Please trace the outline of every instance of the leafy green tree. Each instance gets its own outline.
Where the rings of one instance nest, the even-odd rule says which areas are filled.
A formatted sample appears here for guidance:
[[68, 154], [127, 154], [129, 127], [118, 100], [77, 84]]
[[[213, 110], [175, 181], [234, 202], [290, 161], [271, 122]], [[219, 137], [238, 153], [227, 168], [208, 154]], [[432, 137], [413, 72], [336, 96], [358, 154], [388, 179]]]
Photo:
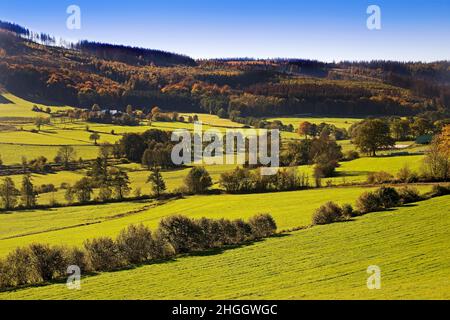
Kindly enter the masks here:
[[21, 200], [23, 205], [27, 208], [31, 208], [35, 206], [36, 206], [36, 193], [33, 186], [31, 176], [26, 174], [23, 178], [22, 183], [22, 187], [20, 192], [21, 194]]
[[93, 191], [92, 182], [89, 178], [85, 177], [78, 181], [73, 187], [73, 191], [77, 198], [80, 203], [85, 203], [90, 202]]
[[92, 141], [94, 141], [94, 144], [97, 145], [97, 141], [100, 139], [100, 135], [99, 134], [94, 132], [94, 133], [91, 134], [89, 138]]
[[208, 172], [205, 168], [201, 167], [193, 167], [190, 171], [186, 177], [184, 183], [186, 187], [191, 193], [196, 194], [201, 194], [206, 192], [212, 185], [212, 180]]
[[166, 185], [164, 180], [161, 174], [161, 172], [160, 168], [156, 167], [155, 167], [151, 170], [151, 174], [148, 178], [147, 183], [150, 183], [153, 194], [155, 194], [158, 198], [166, 189]]
[[3, 181], [3, 182], [0, 186], [0, 199], [2, 203], [4, 209], [8, 210], [12, 209], [16, 206], [17, 202], [17, 198], [19, 194], [19, 190], [17, 190], [13, 181], [10, 177], [6, 177]]
[[362, 152], [370, 154], [373, 156], [376, 156], [376, 152], [383, 149], [393, 147], [395, 143], [393, 138], [390, 135], [390, 130], [389, 126], [386, 121], [379, 119], [369, 119], [360, 123], [353, 131], [353, 141], [358, 147]]
[[131, 189], [130, 188], [130, 183], [128, 174], [124, 171], [120, 170], [116, 168], [112, 168], [109, 172], [110, 183], [115, 192], [116, 198], [120, 200], [124, 199], [126, 195], [128, 195]]

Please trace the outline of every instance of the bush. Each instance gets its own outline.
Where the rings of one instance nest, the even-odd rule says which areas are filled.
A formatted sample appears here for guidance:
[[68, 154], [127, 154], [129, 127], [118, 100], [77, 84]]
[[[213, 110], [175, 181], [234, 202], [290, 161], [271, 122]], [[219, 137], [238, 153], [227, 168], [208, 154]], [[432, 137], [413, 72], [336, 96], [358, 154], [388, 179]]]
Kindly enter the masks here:
[[251, 228], [253, 236], [258, 239], [259, 238], [268, 237], [272, 235], [276, 232], [277, 228], [276, 222], [270, 214], [260, 214], [249, 219], [249, 224]]
[[199, 226], [199, 225], [192, 220], [186, 217], [177, 215], [165, 218], [161, 220], [158, 231], [163, 240], [164, 240], [171, 244], [177, 253], [186, 253], [193, 250], [197, 250], [201, 248], [203, 230]]
[[376, 196], [378, 196], [383, 208], [387, 209], [390, 208], [395, 207], [400, 205], [400, 197], [396, 189], [389, 187], [382, 187], [376, 191]]
[[236, 231], [236, 238], [237, 242], [241, 243], [246, 241], [253, 240], [252, 226], [241, 219], [237, 219], [239, 220], [234, 220], [233, 223], [235, 225]]
[[117, 245], [112, 239], [107, 237], [102, 237], [104, 238], [99, 238], [85, 241], [84, 246], [87, 252], [88, 257], [94, 271], [110, 271], [115, 270], [119, 268], [123, 265], [119, 250]]
[[419, 191], [415, 188], [411, 187], [406, 186], [408, 187], [406, 187], [399, 189], [398, 194], [399, 192], [400, 199], [403, 204], [406, 204], [420, 201], [422, 198], [420, 195]]
[[401, 182], [406, 183], [410, 183], [417, 182], [418, 180], [418, 174], [410, 170], [408, 166], [405, 166], [399, 170], [397, 174], [397, 179]]
[[29, 248], [18, 248], [8, 255], [6, 259], [5, 264], [9, 272], [10, 282], [10, 286], [18, 286], [39, 283], [40, 277], [35, 268], [33, 268], [34, 263], [34, 259], [33, 254]]
[[58, 278], [65, 274], [67, 265], [64, 248], [56, 247], [51, 247], [48, 245], [37, 244], [33, 244], [29, 247], [33, 256], [33, 267], [39, 275], [43, 281], [50, 281]]
[[375, 193], [371, 192], [365, 192], [358, 198], [356, 206], [358, 210], [359, 211], [363, 214], [369, 213], [372, 212], [380, 211], [383, 209], [383, 205], [380, 199]]
[[353, 208], [350, 204], [344, 204], [342, 207], [342, 214], [346, 219], [356, 216], [356, 214]]
[[450, 188], [449, 186], [435, 185], [434, 185], [432, 189], [431, 194], [432, 197], [436, 197], [448, 195], [450, 194]]
[[394, 176], [389, 173], [382, 171], [378, 172], [372, 172], [368, 174], [367, 182], [370, 184], [380, 184], [392, 182], [394, 180]]
[[343, 160], [346, 161], [350, 161], [355, 160], [360, 158], [360, 154], [357, 151], [353, 150], [349, 150], [344, 153], [344, 157]]
[[222, 227], [218, 221], [214, 221], [206, 218], [202, 218], [196, 222], [200, 229], [202, 233], [201, 240], [201, 246], [205, 248], [213, 248], [221, 246], [224, 242], [223, 230]]
[[315, 225], [323, 225], [332, 223], [342, 221], [344, 220], [343, 211], [341, 207], [340, 207], [336, 204], [332, 202], [328, 202], [315, 211], [315, 212], [312, 219], [312, 224]]
[[88, 273], [94, 270], [92, 266], [89, 258], [87, 252], [81, 249], [77, 248], [72, 248], [67, 250], [66, 254], [67, 266], [65, 267], [69, 267], [70, 265], [74, 265], [79, 267], [82, 273]]
[[37, 192], [41, 194], [49, 193], [57, 191], [56, 187], [52, 184], [44, 184], [37, 188]]
[[237, 236], [238, 232], [236, 227], [230, 220], [222, 219], [218, 221], [217, 221], [222, 232], [221, 233], [222, 236], [220, 240], [221, 240], [221, 245], [231, 245], [236, 244], [238, 243], [237, 238]]
[[206, 192], [212, 185], [212, 180], [208, 172], [205, 168], [201, 167], [193, 167], [190, 171], [186, 177], [184, 183], [189, 192], [193, 194], [202, 194]]
[[155, 244], [153, 240], [151, 231], [142, 224], [137, 226], [131, 225], [127, 228], [121, 231], [116, 241], [120, 252], [124, 260], [132, 264], [136, 264], [141, 263], [154, 257], [156, 254], [153, 254]]

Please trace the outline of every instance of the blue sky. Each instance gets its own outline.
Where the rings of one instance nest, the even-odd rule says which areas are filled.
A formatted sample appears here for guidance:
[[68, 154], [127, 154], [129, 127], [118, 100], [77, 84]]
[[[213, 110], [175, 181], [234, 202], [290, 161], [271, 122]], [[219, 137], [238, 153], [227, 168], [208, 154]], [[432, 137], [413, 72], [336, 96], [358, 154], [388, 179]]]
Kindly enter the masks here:
[[[85, 39], [165, 50], [189, 55], [195, 58], [228, 57], [253, 57], [257, 58], [290, 57], [316, 59], [325, 61], [387, 59], [406, 61], [415, 60], [429, 61], [440, 60], [450, 60], [450, 1], [446, 0], [314, 0], [305, 1], [299, 0], [249, 0], [166, 0], [162, 1], [144, 0], [117, 1], [113, 0], [9, 0], [0, 2], [0, 19], [17, 23], [36, 31], [48, 33], [71, 40]], [[366, 26], [366, 8], [373, 3], [381, 8], [382, 29], [370, 31]], [[82, 30], [70, 30], [66, 29], [67, 7], [73, 4], [81, 8]]]

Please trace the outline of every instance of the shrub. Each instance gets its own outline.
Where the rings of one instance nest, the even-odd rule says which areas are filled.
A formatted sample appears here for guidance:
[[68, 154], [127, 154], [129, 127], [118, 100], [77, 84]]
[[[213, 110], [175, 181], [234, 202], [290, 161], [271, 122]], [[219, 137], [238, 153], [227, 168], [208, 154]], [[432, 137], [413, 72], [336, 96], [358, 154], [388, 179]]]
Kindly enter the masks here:
[[418, 177], [417, 173], [416, 173], [411, 170], [410, 170], [408, 166], [405, 166], [399, 170], [397, 174], [397, 178], [400, 182], [407, 183], [411, 183], [416, 182], [418, 181]]
[[253, 239], [252, 228], [250, 224], [245, 222], [241, 219], [237, 219], [239, 220], [234, 220], [233, 223], [235, 225], [236, 229], [236, 236], [237, 242], [241, 243]]
[[408, 187], [400, 188], [398, 192], [402, 203], [405, 204], [416, 202], [417, 202], [423, 199], [422, 198], [420, 195], [419, 191], [415, 188], [407, 186]]
[[15, 286], [14, 285], [13, 278], [11, 272], [11, 270], [7, 264], [6, 261], [2, 260], [0, 260], [0, 289], [4, 289]]
[[400, 197], [396, 189], [389, 187], [382, 187], [376, 191], [376, 196], [378, 196], [383, 207], [386, 209], [398, 206], [400, 205]]
[[342, 207], [342, 215], [346, 218], [350, 218], [356, 216], [356, 212], [355, 214], [353, 207], [349, 204], [344, 204]]
[[206, 192], [212, 185], [212, 180], [208, 172], [205, 168], [201, 167], [195, 167], [190, 170], [184, 181], [185, 185], [190, 192], [194, 194], [201, 194]]
[[62, 184], [61, 182], [60, 189], [65, 190], [69, 189], [71, 186], [69, 183], [63, 182]]
[[128, 262], [132, 264], [136, 264], [141, 263], [153, 257], [153, 251], [154, 243], [151, 232], [148, 228], [141, 224], [136, 226], [135, 225], [131, 225], [127, 228], [121, 231], [116, 241], [121, 254], [124, 259]]
[[357, 151], [353, 150], [349, 150], [344, 153], [344, 157], [343, 160], [346, 161], [350, 161], [355, 160], [360, 158], [360, 154]]
[[13, 286], [17, 286], [29, 284], [34, 284], [39, 282], [39, 275], [33, 267], [33, 254], [29, 248], [18, 248], [7, 256], [5, 263], [6, 266], [9, 271], [10, 283]]
[[196, 222], [201, 230], [202, 234], [200, 239], [202, 247], [207, 248], [212, 248], [217, 247], [223, 244], [223, 230], [221, 226], [218, 221], [210, 220], [212, 219], [202, 218]]
[[392, 182], [394, 178], [394, 176], [389, 173], [382, 171], [378, 172], [372, 172], [368, 174], [367, 182], [370, 184], [381, 184], [385, 183]]
[[67, 249], [66, 254], [67, 267], [71, 265], [74, 265], [79, 267], [82, 273], [87, 273], [93, 271], [92, 264], [91, 266], [90, 260], [86, 251], [83, 250], [78, 248], [70, 248], [72, 249]]
[[260, 214], [249, 219], [249, 224], [251, 228], [253, 236], [256, 238], [259, 238], [268, 237], [272, 235], [276, 232], [277, 228], [276, 222], [270, 214]]
[[314, 225], [323, 225], [341, 221], [345, 220], [344, 219], [342, 208], [340, 207], [336, 204], [332, 202], [327, 203], [316, 210], [313, 216], [312, 223]]
[[221, 245], [231, 245], [236, 244], [238, 243], [237, 238], [237, 228], [230, 220], [222, 219], [218, 221], [217, 221], [219, 225], [222, 232], [221, 243]]
[[177, 215], [165, 218], [161, 220], [158, 231], [162, 239], [166, 241], [172, 245], [177, 253], [186, 253], [195, 250], [199, 249], [202, 241], [202, 231], [200, 227], [192, 220], [186, 217]]
[[359, 211], [363, 214], [369, 213], [372, 212], [380, 211], [383, 209], [383, 205], [380, 199], [375, 193], [371, 192], [365, 192], [358, 198], [356, 206], [358, 210]]
[[32, 263], [33, 267], [39, 275], [43, 281], [50, 281], [60, 277], [60, 276], [64, 275], [67, 267], [67, 263], [65, 259], [65, 255], [64, 248], [58, 247], [51, 247], [48, 245], [37, 244], [33, 244], [29, 247], [33, 256]]
[[434, 185], [432, 189], [431, 194], [432, 197], [436, 197], [448, 195], [450, 194], [450, 188], [449, 186], [435, 185]]
[[111, 238], [105, 237], [85, 241], [84, 246], [87, 252], [88, 257], [94, 271], [109, 271], [117, 269], [123, 265], [119, 250], [117, 245]]
[[41, 194], [49, 193], [57, 191], [56, 187], [52, 184], [44, 184], [37, 188], [37, 192]]

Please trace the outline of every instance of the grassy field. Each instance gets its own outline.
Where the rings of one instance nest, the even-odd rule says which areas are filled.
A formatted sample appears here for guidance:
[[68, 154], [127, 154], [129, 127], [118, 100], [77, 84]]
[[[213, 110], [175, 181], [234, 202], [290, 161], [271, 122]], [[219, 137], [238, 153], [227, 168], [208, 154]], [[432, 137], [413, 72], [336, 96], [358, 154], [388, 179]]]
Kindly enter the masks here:
[[343, 128], [347, 129], [353, 124], [362, 120], [361, 118], [343, 118], [321, 117], [283, 117], [279, 118], [271, 118], [267, 121], [273, 121], [277, 120], [282, 121], [283, 124], [286, 125], [292, 124], [296, 130], [301, 122], [307, 121], [313, 124], [328, 123], [326, 124], [334, 125], [339, 128]]
[[[393, 157], [385, 156], [376, 157], [372, 158], [366, 157], [346, 162], [341, 162], [340, 167], [336, 169], [336, 177], [328, 178], [323, 179], [323, 182], [330, 181], [336, 185], [348, 183], [361, 183], [366, 181], [369, 173], [384, 171], [391, 174], [395, 177], [399, 170], [406, 166], [411, 170], [418, 173], [422, 167], [423, 163], [424, 155], [408, 155], [406, 156], [397, 156]], [[313, 181], [313, 166], [299, 166], [299, 172], [304, 173], [309, 175], [311, 184]]]
[[49, 106], [44, 105], [30, 102], [26, 100], [20, 98], [12, 94], [8, 93], [2, 93], [0, 95], [4, 98], [0, 100], [10, 101], [7, 103], [0, 103], [0, 119], [7, 120], [13, 118], [27, 118], [44, 117], [48, 117], [49, 115], [42, 113], [31, 111], [34, 105], [45, 110], [48, 106], [49, 107], [53, 113], [59, 110], [64, 110], [71, 107], [61, 107]]
[[[80, 291], [68, 290], [64, 284], [60, 284], [14, 291], [0, 294], [0, 299], [217, 299], [450, 299], [450, 248], [448, 236], [450, 225], [450, 197], [446, 196], [387, 212], [370, 214], [350, 222], [318, 227], [292, 233], [235, 249], [181, 258], [165, 263], [144, 266], [114, 273], [106, 273], [83, 279]], [[368, 290], [366, 283], [368, 276], [366, 270], [371, 264], [381, 267], [381, 290]]]
[[[120, 230], [130, 224], [143, 223], [152, 228], [157, 226], [161, 218], [176, 214], [181, 214], [196, 218], [206, 217], [213, 218], [227, 218], [232, 219], [247, 218], [259, 213], [271, 213], [276, 220], [280, 230], [310, 225], [312, 212], [327, 201], [334, 201], [341, 204], [346, 203], [354, 204], [359, 195], [369, 189], [363, 188], [335, 188], [333, 189], [318, 189], [290, 192], [284, 192], [260, 194], [238, 195], [195, 196], [174, 200], [145, 209], [149, 205], [148, 201], [127, 203], [50, 209], [46, 210], [34, 210], [18, 213], [0, 214], [0, 256], [4, 256], [18, 246], [22, 246], [35, 242], [56, 244], [81, 245], [85, 239], [101, 236], [116, 236]], [[87, 212], [89, 218], [95, 224], [87, 224], [84, 217]], [[429, 191], [430, 186], [419, 186], [422, 192]], [[112, 213], [105, 216], [109, 209]]]

